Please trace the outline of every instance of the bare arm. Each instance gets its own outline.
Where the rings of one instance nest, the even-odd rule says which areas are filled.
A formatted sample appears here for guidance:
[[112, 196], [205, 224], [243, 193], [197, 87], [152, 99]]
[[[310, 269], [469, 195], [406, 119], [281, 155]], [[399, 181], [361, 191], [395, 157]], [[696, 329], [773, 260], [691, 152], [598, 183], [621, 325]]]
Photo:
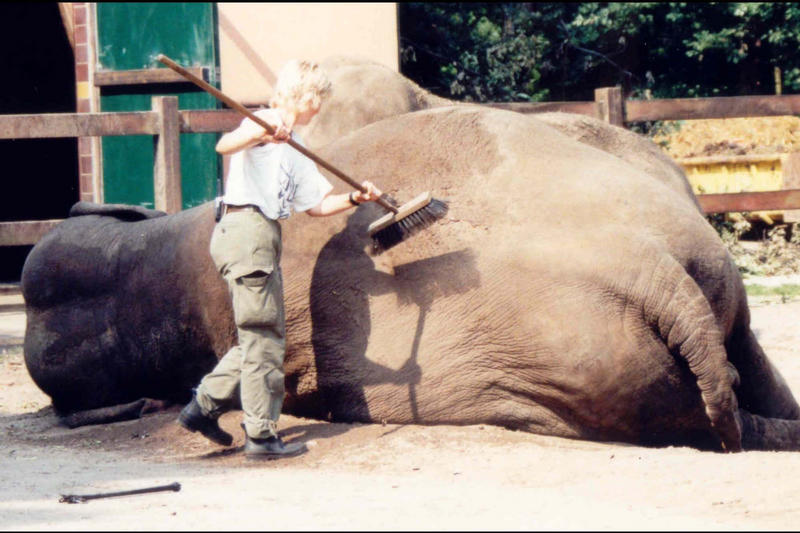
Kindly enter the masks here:
[[367, 192], [363, 193], [359, 191], [355, 191], [351, 193], [335, 194], [329, 194], [324, 197], [320, 204], [306, 211], [308, 215], [317, 217], [334, 215], [355, 206], [351, 203], [350, 198], [358, 204], [368, 201], [375, 201], [382, 193], [370, 181], [365, 181], [361, 184], [367, 188]]
[[266, 130], [247, 117], [236, 129], [223, 135], [218, 142], [216, 146], [216, 151], [223, 155], [229, 155], [253, 146], [269, 142], [285, 142], [290, 136], [291, 130], [282, 122], [277, 119], [274, 114], [266, 113], [260, 111], [255, 114], [263, 119], [276, 130], [275, 135], [269, 134]]

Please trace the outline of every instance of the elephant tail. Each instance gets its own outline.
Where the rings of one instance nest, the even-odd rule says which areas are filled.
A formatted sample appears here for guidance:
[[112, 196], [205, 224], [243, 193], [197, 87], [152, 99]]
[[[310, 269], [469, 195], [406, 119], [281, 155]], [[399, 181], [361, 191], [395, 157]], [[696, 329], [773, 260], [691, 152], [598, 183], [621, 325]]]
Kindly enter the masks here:
[[685, 362], [697, 381], [706, 413], [714, 430], [726, 451], [740, 451], [742, 447], [742, 428], [738, 415], [738, 402], [734, 390], [739, 380], [738, 372], [728, 359], [724, 343], [724, 335], [704, 294], [695, 281], [672, 256], [662, 251], [653, 257], [658, 257], [656, 268], [640, 274], [632, 293], [640, 297], [645, 322], [659, 335], [671, 353], [677, 358]]

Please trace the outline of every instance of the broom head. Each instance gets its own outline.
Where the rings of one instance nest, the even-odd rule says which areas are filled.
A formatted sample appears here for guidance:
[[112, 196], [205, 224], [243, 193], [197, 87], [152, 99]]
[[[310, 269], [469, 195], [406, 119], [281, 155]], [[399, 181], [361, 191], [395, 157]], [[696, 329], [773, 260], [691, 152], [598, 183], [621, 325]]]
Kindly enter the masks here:
[[445, 216], [448, 210], [448, 204], [431, 196], [430, 192], [425, 192], [399, 207], [397, 213], [390, 213], [373, 222], [368, 229], [368, 234], [373, 238], [373, 253], [379, 253], [396, 245]]

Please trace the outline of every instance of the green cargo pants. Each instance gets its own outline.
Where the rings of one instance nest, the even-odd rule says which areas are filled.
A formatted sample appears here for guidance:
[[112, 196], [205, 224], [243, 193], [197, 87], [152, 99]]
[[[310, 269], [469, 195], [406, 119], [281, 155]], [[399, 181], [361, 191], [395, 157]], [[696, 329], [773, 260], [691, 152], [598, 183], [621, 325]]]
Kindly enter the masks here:
[[241, 402], [245, 432], [252, 438], [265, 438], [276, 435], [276, 424], [280, 414], [285, 391], [283, 365], [285, 350], [285, 319], [282, 278], [280, 269], [281, 243], [281, 228], [278, 222], [267, 218], [256, 212], [240, 211], [226, 214], [215, 227], [210, 244], [210, 252], [215, 265], [229, 286], [239, 344], [230, 349], [211, 372], [203, 378], [196, 392], [196, 400], [206, 415], [216, 417], [230, 408], [238, 391]]

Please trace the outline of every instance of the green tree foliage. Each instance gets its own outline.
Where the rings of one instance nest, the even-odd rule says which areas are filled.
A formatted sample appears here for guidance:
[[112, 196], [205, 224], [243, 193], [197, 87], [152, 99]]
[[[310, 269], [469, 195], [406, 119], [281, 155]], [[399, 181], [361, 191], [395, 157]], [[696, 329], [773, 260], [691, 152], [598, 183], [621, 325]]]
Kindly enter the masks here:
[[783, 92], [798, 92], [800, 83], [800, 4], [776, 2], [734, 3], [713, 2], [703, 3], [642, 2], [638, 3], [400, 3], [399, 11], [402, 72], [436, 94], [451, 98], [476, 101], [591, 100], [596, 87], [622, 85], [628, 98], [640, 96], [647, 91], [655, 97], [677, 97], [770, 94], [775, 91], [774, 68], [781, 68]]
[[400, 4], [401, 33], [402, 61], [406, 74], [419, 80], [433, 92], [459, 99], [479, 101], [538, 100], [546, 96], [546, 91], [537, 89], [540, 76], [537, 66], [548, 43], [545, 36], [531, 25], [531, 12], [515, 4], [501, 3], [470, 3], [464, 4], [420, 3], [416, 4]]

